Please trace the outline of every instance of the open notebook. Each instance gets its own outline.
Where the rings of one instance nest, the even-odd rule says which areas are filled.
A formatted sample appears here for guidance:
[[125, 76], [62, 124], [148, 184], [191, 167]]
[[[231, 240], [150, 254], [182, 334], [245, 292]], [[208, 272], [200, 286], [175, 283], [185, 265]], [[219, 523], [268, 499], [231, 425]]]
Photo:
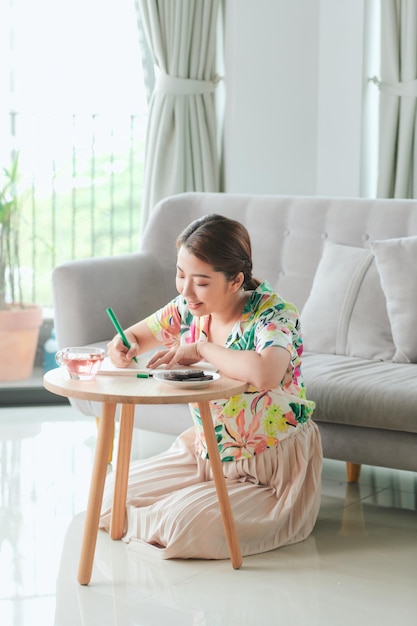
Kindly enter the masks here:
[[[156, 371], [158, 371], [165, 368], [152, 369], [145, 367], [150, 358], [148, 354], [147, 356], [140, 357], [142, 356], [137, 357], [138, 363], [132, 362], [130, 366], [126, 368], [119, 368], [113, 365], [109, 357], [105, 357], [105, 358], [98, 373], [100, 375], [112, 375], [135, 376], [139, 373], [146, 373], [151, 375]], [[202, 369], [206, 371], [218, 371], [212, 364], [204, 361], [200, 361], [192, 366], [186, 367], [188, 366], [179, 365], [174, 368], [184, 370]]]

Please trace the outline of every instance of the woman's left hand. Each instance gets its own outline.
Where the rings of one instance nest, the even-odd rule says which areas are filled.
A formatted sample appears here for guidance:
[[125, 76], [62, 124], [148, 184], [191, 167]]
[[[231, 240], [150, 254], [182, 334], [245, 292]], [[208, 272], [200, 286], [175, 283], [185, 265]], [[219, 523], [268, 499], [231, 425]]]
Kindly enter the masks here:
[[150, 360], [146, 366], [150, 368], [156, 368], [162, 365], [169, 369], [177, 365], [189, 366], [198, 362], [202, 358], [198, 350], [198, 344], [196, 343], [177, 346], [164, 350], [157, 351]]

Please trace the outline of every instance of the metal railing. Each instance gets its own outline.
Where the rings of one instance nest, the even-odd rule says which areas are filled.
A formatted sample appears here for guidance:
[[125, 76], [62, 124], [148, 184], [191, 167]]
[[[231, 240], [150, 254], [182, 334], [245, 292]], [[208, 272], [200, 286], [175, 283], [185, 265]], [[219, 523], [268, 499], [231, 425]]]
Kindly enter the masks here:
[[46, 308], [52, 307], [51, 272], [56, 265], [71, 259], [131, 252], [138, 249], [142, 192], [142, 178], [145, 144], [146, 116], [135, 114], [106, 115], [102, 114], [24, 113], [14, 111], [9, 114], [13, 147], [19, 151], [20, 187], [22, 191], [21, 245], [20, 259], [23, 270], [23, 285], [24, 299], [28, 302], [35, 302]]

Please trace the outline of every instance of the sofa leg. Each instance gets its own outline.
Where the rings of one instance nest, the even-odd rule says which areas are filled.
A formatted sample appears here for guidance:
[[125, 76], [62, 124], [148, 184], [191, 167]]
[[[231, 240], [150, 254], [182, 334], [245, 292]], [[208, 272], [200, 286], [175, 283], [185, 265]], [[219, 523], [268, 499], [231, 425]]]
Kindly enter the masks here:
[[[110, 451], [108, 460], [108, 464], [110, 464], [112, 462], [114, 446], [114, 430], [113, 431], [113, 438], [112, 445]], [[98, 429], [99, 423], [99, 419], [101, 418], [96, 417], [96, 425]], [[113, 428], [114, 429], [114, 425]]]
[[346, 464], [347, 479], [348, 483], [354, 483], [358, 482], [360, 476], [361, 466], [360, 464], [356, 464], [348, 462]]

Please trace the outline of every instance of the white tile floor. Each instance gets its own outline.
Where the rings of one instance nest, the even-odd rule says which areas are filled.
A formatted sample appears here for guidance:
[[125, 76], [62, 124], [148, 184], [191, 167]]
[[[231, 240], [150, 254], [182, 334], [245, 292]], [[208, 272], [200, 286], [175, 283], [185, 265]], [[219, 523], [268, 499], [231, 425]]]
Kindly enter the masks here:
[[[140, 559], [121, 542], [112, 542], [106, 533], [99, 533], [91, 586], [81, 588], [76, 581], [76, 571], [96, 433], [94, 421], [83, 417], [68, 406], [30, 409], [0, 409], [1, 481], [0, 539], [0, 626], [136, 626], [140, 625], [205, 626], [265, 625], [308, 626], [417, 625], [417, 474], [364, 466], [359, 484], [346, 485], [343, 463], [325, 461], [321, 512], [313, 534], [306, 542], [258, 556], [245, 558], [242, 570], [234, 571], [228, 561], [157, 561], [151, 558]], [[169, 444], [172, 439], [135, 432], [133, 456], [148, 455]]]

